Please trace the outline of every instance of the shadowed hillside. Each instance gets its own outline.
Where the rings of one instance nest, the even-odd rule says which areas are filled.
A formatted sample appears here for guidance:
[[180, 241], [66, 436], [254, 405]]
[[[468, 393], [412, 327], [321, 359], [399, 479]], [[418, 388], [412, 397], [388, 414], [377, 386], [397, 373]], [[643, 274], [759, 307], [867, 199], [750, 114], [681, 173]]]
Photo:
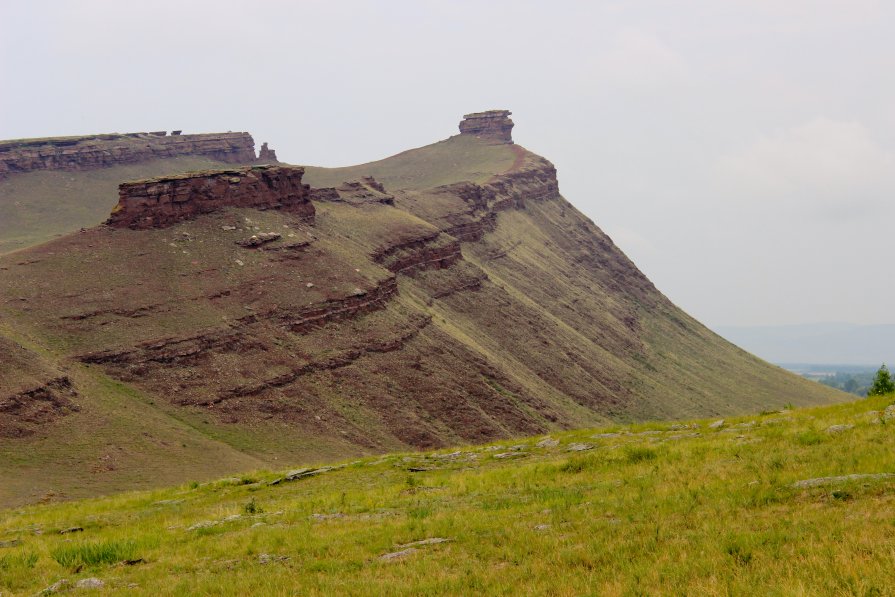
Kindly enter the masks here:
[[[280, 462], [315, 462], [338, 456], [466, 443], [608, 422], [755, 412], [788, 404], [807, 405], [844, 399], [844, 395], [771, 366], [725, 342], [671, 304], [592, 222], [560, 196], [555, 170], [549, 161], [505, 140], [513, 123], [495, 119], [495, 136], [485, 112], [485, 125], [442, 142], [362, 166], [335, 169], [307, 168], [301, 186], [302, 169], [260, 167], [159, 178], [123, 187], [117, 211], [129, 216], [0, 258], [0, 332], [69, 376], [72, 406], [49, 417], [26, 437], [0, 438], [3, 472], [20, 480], [14, 488], [0, 487], [0, 501], [21, 502], [54, 491], [70, 496], [212, 475]], [[59, 446], [64, 444], [66, 465], [57, 475], [45, 474], [60, 467]], [[262, 206], [250, 201], [254, 188], [267, 195]], [[18, 184], [31, 174], [13, 174], [2, 185]], [[77, 181], [91, 173], [65, 172]], [[27, 449], [28, 458], [6, 458]]]

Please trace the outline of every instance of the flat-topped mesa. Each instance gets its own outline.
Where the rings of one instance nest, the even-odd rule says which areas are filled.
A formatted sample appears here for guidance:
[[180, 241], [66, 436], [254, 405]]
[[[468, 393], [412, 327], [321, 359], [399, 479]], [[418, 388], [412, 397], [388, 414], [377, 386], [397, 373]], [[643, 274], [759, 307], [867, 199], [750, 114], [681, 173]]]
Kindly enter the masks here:
[[228, 163], [250, 163], [255, 160], [254, 141], [249, 132], [237, 132], [183, 135], [177, 130], [169, 136], [165, 131], [147, 133], [107, 134], [84, 136], [0, 141], [0, 180], [9, 174], [45, 170], [80, 171], [186, 155], [204, 156]]
[[469, 135], [492, 140], [502, 143], [513, 143], [511, 134], [514, 123], [508, 116], [512, 113], [508, 110], [491, 110], [485, 112], [466, 114], [459, 125], [461, 135]]
[[112, 227], [138, 229], [163, 228], [185, 219], [231, 207], [287, 210], [312, 223], [316, 212], [310, 199], [310, 186], [302, 183], [304, 168], [293, 166], [258, 166], [232, 169], [194, 172], [124, 183], [119, 186], [119, 202], [106, 223]]

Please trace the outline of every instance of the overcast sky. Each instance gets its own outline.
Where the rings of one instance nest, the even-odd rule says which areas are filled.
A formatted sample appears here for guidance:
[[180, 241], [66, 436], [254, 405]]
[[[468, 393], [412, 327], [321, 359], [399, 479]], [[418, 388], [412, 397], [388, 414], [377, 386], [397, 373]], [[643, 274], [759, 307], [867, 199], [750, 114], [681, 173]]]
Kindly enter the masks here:
[[339, 166], [373, 160], [454, 135], [462, 113], [493, 108], [512, 109], [517, 142], [555, 162], [563, 195], [600, 225], [670, 299], [710, 326], [822, 322], [891, 323], [895, 283], [895, 4], [860, 0], [724, 0], [648, 2], [473, 1], [211, 1], [32, 0], [0, 3], [0, 138], [179, 129], [189, 132], [247, 130], [276, 149], [281, 161]]

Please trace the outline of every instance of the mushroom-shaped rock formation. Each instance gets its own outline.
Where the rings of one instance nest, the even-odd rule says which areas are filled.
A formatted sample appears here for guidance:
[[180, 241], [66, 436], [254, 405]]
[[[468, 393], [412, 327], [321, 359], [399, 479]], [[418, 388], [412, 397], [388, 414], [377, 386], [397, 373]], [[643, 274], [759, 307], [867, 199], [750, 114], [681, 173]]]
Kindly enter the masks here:
[[466, 114], [460, 124], [459, 129], [462, 135], [472, 135], [480, 138], [491, 139], [500, 143], [513, 143], [511, 134], [514, 123], [508, 116], [512, 113], [508, 110], [491, 110], [485, 112]]

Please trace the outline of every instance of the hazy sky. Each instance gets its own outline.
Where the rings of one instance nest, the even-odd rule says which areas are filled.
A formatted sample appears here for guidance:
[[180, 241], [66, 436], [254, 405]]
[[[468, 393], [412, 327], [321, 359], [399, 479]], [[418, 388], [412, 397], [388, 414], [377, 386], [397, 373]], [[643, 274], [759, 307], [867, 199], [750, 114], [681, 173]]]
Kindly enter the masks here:
[[895, 277], [895, 4], [860, 0], [724, 0], [648, 2], [474, 1], [211, 1], [33, 1], [0, 3], [0, 138], [173, 129], [195, 132], [245, 130], [274, 147], [283, 161], [342, 166], [372, 160], [454, 135], [462, 113], [504, 107], [514, 111], [515, 141], [555, 162], [563, 194], [604, 229], [668, 297], [710, 326], [819, 322], [892, 323]]

